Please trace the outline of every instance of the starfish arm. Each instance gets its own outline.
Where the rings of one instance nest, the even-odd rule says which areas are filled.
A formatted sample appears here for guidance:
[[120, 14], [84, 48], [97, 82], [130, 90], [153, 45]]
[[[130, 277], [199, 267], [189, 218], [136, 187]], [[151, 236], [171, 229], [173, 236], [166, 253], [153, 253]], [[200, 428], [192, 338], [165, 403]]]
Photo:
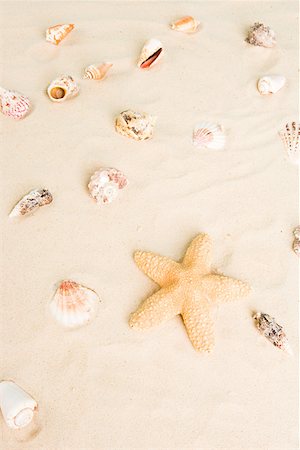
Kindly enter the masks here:
[[140, 269], [155, 282], [161, 286], [171, 283], [177, 279], [180, 271], [180, 264], [166, 257], [161, 256], [151, 252], [137, 251], [134, 255], [135, 262]]
[[210, 315], [208, 302], [198, 301], [194, 297], [186, 300], [181, 314], [190, 340], [192, 344], [196, 351], [203, 352], [210, 352], [214, 346], [213, 323]]
[[188, 268], [196, 268], [200, 272], [207, 272], [210, 270], [212, 259], [212, 242], [210, 238], [207, 234], [202, 233], [195, 237], [189, 246], [186, 252], [185, 256], [183, 260], [183, 265]]
[[202, 278], [201, 283], [203, 287], [203, 291], [210, 302], [211, 301], [217, 303], [225, 303], [230, 301], [234, 301], [240, 298], [244, 297], [250, 293], [251, 289], [250, 285], [246, 282], [228, 277], [223, 275], [212, 274], [206, 276]]
[[144, 301], [135, 312], [130, 315], [129, 324], [132, 328], [143, 329], [147, 329], [167, 321], [180, 313], [181, 296], [172, 289], [168, 288], [162, 288]]

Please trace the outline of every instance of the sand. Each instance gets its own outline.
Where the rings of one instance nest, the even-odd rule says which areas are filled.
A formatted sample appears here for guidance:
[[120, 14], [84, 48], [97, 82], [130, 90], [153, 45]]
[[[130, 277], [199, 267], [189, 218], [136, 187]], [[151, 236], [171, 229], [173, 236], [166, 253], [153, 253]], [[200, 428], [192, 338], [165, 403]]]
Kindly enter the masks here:
[[[0, 416], [2, 450], [95, 450], [110, 449], [293, 450], [297, 448], [297, 357], [288, 357], [257, 333], [250, 314], [258, 309], [274, 316], [284, 327], [297, 356], [297, 258], [291, 249], [293, 228], [298, 224], [297, 203], [297, 168], [287, 161], [277, 131], [287, 122], [298, 117], [298, 56], [297, 2], [283, 2], [12, 2], [1, 2], [1, 86], [20, 91], [31, 98], [34, 110], [20, 123], [1, 115], [1, 247], [2, 251], [1, 314], [1, 379], [13, 379], [38, 400], [40, 431], [33, 436], [8, 429]], [[193, 237], [200, 232], [208, 232], [214, 240], [214, 266], [227, 275], [250, 281], [254, 292], [246, 299], [215, 309], [215, 349], [210, 356], [194, 352], [179, 317], [158, 328], [144, 333], [131, 330], [127, 323], [130, 312], [157, 287], [135, 265], [131, 254], [137, 249], [154, 251], [179, 260]], [[58, 326], [48, 312], [48, 305], [58, 282], [69, 277], [96, 290], [102, 301], [97, 317], [89, 326], [69, 332]], [[86, 191], [90, 175], [101, 166], [117, 167], [128, 176], [131, 186], [109, 207], [99, 208]], [[154, 140], [136, 143], [114, 132], [114, 117], [127, 107], [158, 116]], [[202, 119], [223, 123], [228, 135], [225, 151], [198, 151], [191, 143], [192, 127]], [[36, 187], [47, 187], [55, 197], [52, 204], [19, 221], [8, 219], [9, 212], [22, 195]], [[53, 104], [44, 92], [49, 82], [61, 73], [71, 74], [81, 83], [80, 96], [61, 104]], [[140, 71], [135, 64], [142, 44], [150, 37], [161, 39], [166, 50], [164, 60], [149, 72]], [[276, 30], [278, 45], [275, 49], [254, 48], [244, 42], [247, 28], [259, 19]], [[287, 85], [275, 96], [264, 98], [256, 90], [256, 78], [271, 73], [286, 75]], [[75, 22], [76, 28], [58, 48], [44, 41], [44, 29], [59, 22]], [[168, 22], [188, 13], [202, 21], [201, 32], [190, 37], [170, 30]], [[86, 65], [107, 60], [115, 64], [106, 80], [99, 83], [81, 79]]]

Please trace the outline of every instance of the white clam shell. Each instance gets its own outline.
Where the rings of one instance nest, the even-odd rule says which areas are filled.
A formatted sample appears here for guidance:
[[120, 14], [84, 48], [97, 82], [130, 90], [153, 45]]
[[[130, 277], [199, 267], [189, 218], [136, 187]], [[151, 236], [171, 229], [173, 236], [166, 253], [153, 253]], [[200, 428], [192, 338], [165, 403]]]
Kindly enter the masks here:
[[70, 280], [64, 280], [59, 286], [50, 304], [50, 310], [54, 318], [63, 326], [69, 328], [74, 328], [82, 326], [90, 322], [95, 315], [100, 301], [98, 295], [91, 289]]
[[22, 428], [26, 426], [32, 421], [34, 414], [37, 409], [37, 403], [32, 397], [16, 384], [11, 381], [2, 381], [0, 384], [0, 406], [2, 414], [6, 423], [10, 428], [17, 429]]
[[284, 86], [286, 82], [286, 78], [284, 76], [278, 75], [267, 75], [260, 78], [257, 83], [257, 88], [260, 93], [260, 94], [265, 95], [269, 94], [276, 93]]
[[120, 113], [117, 117], [115, 123], [115, 127], [117, 132], [127, 137], [132, 138], [138, 141], [144, 141], [142, 140], [152, 139], [153, 135], [156, 118], [146, 113], [139, 113], [131, 110], [127, 110]]
[[0, 108], [2, 113], [17, 120], [22, 119], [29, 112], [30, 108], [30, 100], [23, 95], [17, 92], [5, 89], [0, 87]]
[[220, 150], [224, 148], [226, 139], [225, 134], [221, 126], [217, 124], [205, 121], [204, 121], [197, 124], [194, 129], [193, 134], [193, 145], [200, 149], [206, 149], [204, 148], [215, 150]]
[[299, 165], [300, 161], [300, 147], [299, 149], [300, 141], [300, 124], [296, 122], [286, 123], [285, 128], [279, 132], [282, 141], [288, 158], [291, 163]]
[[94, 198], [99, 205], [111, 203], [118, 195], [120, 190], [124, 188], [128, 185], [128, 181], [125, 175], [120, 171], [114, 168], [101, 168], [93, 174], [88, 185], [88, 188], [92, 197]]
[[162, 43], [157, 39], [151, 38], [153, 39], [148, 40], [143, 47], [139, 58], [137, 63], [138, 67], [142, 68], [149, 68], [156, 64], [161, 58], [164, 52], [163, 50]]
[[62, 75], [57, 78], [51, 82], [47, 89], [47, 93], [49, 97], [52, 101], [57, 103], [62, 102], [79, 94], [79, 87], [72, 76], [68, 75]]

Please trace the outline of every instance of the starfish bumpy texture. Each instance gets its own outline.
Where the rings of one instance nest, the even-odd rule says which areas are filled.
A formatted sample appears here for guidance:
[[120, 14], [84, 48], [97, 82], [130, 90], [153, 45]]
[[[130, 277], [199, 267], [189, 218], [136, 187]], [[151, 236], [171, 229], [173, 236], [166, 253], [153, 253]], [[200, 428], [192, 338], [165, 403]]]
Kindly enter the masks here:
[[213, 324], [210, 314], [211, 307], [216, 304], [229, 302], [245, 296], [251, 291], [248, 283], [215, 273], [211, 270], [212, 254], [212, 242], [208, 234], [200, 234], [191, 242], [181, 264], [168, 258], [149, 252], [137, 251], [134, 255], [135, 262], [142, 271], [162, 288], [145, 300], [140, 306], [130, 317], [129, 324], [132, 328], [141, 329], [146, 329], [164, 322], [181, 313], [191, 343], [198, 352], [210, 352], [214, 344]]

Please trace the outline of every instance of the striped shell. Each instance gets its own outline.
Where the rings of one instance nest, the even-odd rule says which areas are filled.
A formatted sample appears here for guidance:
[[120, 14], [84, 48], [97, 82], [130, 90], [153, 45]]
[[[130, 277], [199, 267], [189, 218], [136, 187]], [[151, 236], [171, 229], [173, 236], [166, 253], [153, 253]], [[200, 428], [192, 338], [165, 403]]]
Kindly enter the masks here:
[[170, 24], [170, 28], [176, 31], [177, 31], [185, 33], [194, 33], [198, 31], [200, 23], [197, 20], [190, 16], [186, 16]]
[[286, 123], [284, 130], [279, 131], [279, 133], [289, 160], [295, 164], [299, 164], [300, 160], [300, 151], [299, 147], [300, 133], [300, 124], [296, 122]]
[[48, 28], [46, 31], [46, 41], [47, 41], [55, 45], [58, 45], [74, 28], [74, 24], [60, 24]]
[[103, 64], [96, 65], [92, 65], [88, 66], [85, 70], [85, 73], [83, 77], [85, 79], [89, 79], [100, 80], [104, 79], [107, 74], [108, 70], [114, 65], [110, 63], [101, 63]]
[[33, 420], [35, 412], [37, 411], [37, 402], [26, 392], [20, 387], [12, 381], [0, 381], [0, 408], [4, 419], [8, 427], [14, 429], [18, 429], [26, 427]]
[[204, 121], [200, 123], [194, 128], [193, 137], [193, 143], [197, 148], [202, 149], [206, 148], [214, 150], [220, 150], [224, 148], [225, 144], [225, 135], [220, 125]]
[[59, 286], [50, 304], [50, 310], [54, 318], [62, 325], [68, 328], [73, 328], [82, 326], [88, 323], [93, 318], [96, 313], [99, 302], [100, 301], [98, 295], [92, 290], [73, 281], [65, 280]]
[[99, 205], [111, 203], [118, 195], [120, 190], [124, 188], [128, 185], [128, 181], [125, 175], [120, 171], [116, 169], [112, 168], [101, 168], [93, 174], [88, 185], [88, 188], [92, 197], [94, 198]]
[[14, 217], [24, 216], [32, 213], [40, 207], [50, 204], [52, 202], [53, 198], [50, 192], [46, 189], [37, 189], [33, 190], [23, 197], [15, 206], [11, 212], [9, 216]]
[[18, 120], [22, 118], [29, 112], [30, 108], [30, 102], [28, 98], [17, 92], [12, 91], [0, 88], [0, 107], [3, 114]]

